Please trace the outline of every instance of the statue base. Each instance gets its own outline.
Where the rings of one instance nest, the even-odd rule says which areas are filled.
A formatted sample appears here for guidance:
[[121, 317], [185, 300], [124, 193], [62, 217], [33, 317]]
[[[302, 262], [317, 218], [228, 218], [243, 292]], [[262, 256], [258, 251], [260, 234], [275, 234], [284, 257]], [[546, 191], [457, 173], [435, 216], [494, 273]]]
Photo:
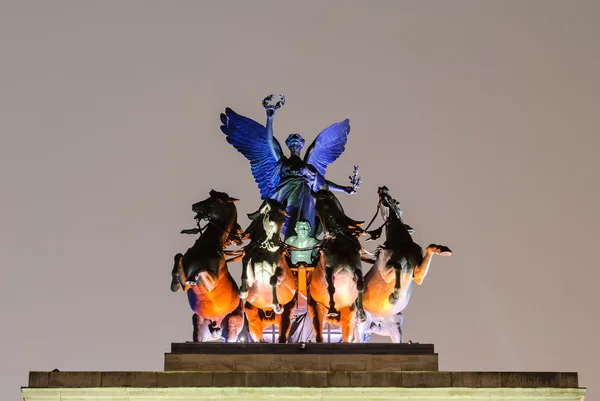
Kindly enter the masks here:
[[218, 371], [239, 372], [319, 372], [322, 376], [329, 372], [354, 372], [359, 375], [369, 372], [415, 371], [438, 371], [438, 356], [434, 351], [434, 346], [430, 344], [377, 344], [309, 343], [287, 344], [251, 343], [242, 344], [202, 343], [173, 343], [170, 352], [165, 354], [164, 371], [190, 371], [205, 372]]
[[170, 352], [165, 354], [165, 370], [160, 372], [30, 372], [28, 387], [22, 388], [23, 397], [29, 401], [90, 400], [190, 400], [194, 399], [211, 400], [229, 399], [246, 401], [306, 399], [325, 400], [359, 399], [364, 400], [512, 400], [516, 399], [541, 400], [583, 401], [585, 389], [579, 388], [577, 373], [545, 372], [450, 372], [438, 370], [438, 357], [432, 344], [271, 344], [173, 343]]

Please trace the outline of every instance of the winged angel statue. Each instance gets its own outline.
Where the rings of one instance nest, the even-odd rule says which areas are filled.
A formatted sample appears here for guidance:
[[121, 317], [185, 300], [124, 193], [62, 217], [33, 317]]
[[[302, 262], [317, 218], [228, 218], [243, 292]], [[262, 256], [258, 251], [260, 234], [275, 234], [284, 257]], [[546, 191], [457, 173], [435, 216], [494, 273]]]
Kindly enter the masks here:
[[273, 94], [262, 100], [267, 116], [266, 127], [251, 119], [240, 115], [228, 108], [221, 114], [222, 130], [231, 144], [250, 161], [252, 173], [258, 185], [262, 199], [274, 199], [286, 205], [287, 218], [283, 231], [285, 238], [292, 236], [297, 221], [308, 221], [315, 237], [317, 232], [314, 193], [322, 189], [354, 194], [359, 183], [351, 177], [351, 186], [341, 186], [325, 179], [326, 168], [343, 153], [350, 130], [349, 119], [334, 124], [323, 130], [309, 147], [303, 159], [299, 156], [306, 141], [298, 134], [290, 134], [285, 142], [291, 153], [290, 157], [284, 156], [281, 145], [273, 135], [273, 120], [276, 110], [285, 104], [285, 97], [280, 94], [278, 103], [272, 104]]

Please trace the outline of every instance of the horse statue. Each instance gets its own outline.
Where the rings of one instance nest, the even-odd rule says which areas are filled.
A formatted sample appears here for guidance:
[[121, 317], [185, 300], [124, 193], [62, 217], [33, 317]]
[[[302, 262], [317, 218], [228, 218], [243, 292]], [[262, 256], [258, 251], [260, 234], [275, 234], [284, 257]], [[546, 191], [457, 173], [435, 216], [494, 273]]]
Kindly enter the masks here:
[[451, 256], [451, 251], [447, 246], [432, 244], [427, 247], [424, 255], [421, 247], [412, 240], [410, 227], [404, 224], [399, 203], [389, 195], [388, 188], [384, 186], [378, 189], [379, 200], [378, 209], [381, 216], [384, 221], [383, 225], [377, 229], [369, 232], [371, 239], [376, 239], [381, 235], [381, 231], [385, 226], [386, 240], [376, 253], [376, 259], [371, 261], [373, 266], [364, 278], [365, 288], [363, 296], [363, 306], [369, 317], [363, 324], [359, 325], [358, 333], [359, 341], [363, 342], [368, 331], [375, 332], [387, 332], [393, 342], [402, 342], [402, 320], [401, 313], [409, 302], [412, 292], [412, 281], [421, 285], [429, 270], [433, 254], [444, 256]]
[[362, 222], [355, 221], [346, 216], [341, 205], [337, 199], [330, 191], [322, 190], [315, 194], [317, 215], [323, 228], [324, 236], [319, 251], [319, 260], [312, 274], [309, 289], [309, 297], [308, 306], [312, 319], [316, 342], [323, 342], [323, 324], [326, 320], [331, 323], [339, 324], [341, 329], [343, 342], [351, 342], [354, 337], [354, 332], [357, 318], [361, 321], [365, 319], [364, 311], [362, 305], [363, 280], [361, 260], [361, 245], [358, 239], [364, 232], [359, 226]]
[[[237, 221], [237, 210], [233, 202], [238, 201], [224, 193], [211, 190], [210, 197], [193, 205], [192, 209], [196, 214], [195, 218], [199, 228], [181, 231], [187, 234], [201, 234], [192, 247], [187, 250], [185, 254], [177, 253], [172, 273], [171, 291], [175, 292], [182, 288], [186, 292], [191, 307], [194, 312], [193, 325], [194, 329], [193, 342], [204, 342], [223, 338], [224, 332], [227, 332], [226, 342], [235, 342], [244, 324], [242, 303], [238, 293], [238, 286], [228, 271], [227, 263], [236, 258], [227, 260], [225, 250], [231, 243], [242, 244], [242, 230]], [[209, 221], [204, 228], [200, 228], [200, 223], [203, 219]]]
[[266, 199], [257, 211], [248, 215], [252, 222], [245, 233], [250, 236], [250, 242], [244, 249], [244, 255], [242, 261], [242, 273], [240, 291], [240, 296], [245, 303], [245, 311], [248, 322], [250, 335], [255, 342], [264, 342], [262, 330], [274, 323], [279, 329], [279, 343], [285, 343], [291, 326], [291, 319], [295, 305], [296, 286], [294, 277], [286, 258], [286, 245], [281, 239], [281, 232], [287, 216], [284, 205], [274, 200]]

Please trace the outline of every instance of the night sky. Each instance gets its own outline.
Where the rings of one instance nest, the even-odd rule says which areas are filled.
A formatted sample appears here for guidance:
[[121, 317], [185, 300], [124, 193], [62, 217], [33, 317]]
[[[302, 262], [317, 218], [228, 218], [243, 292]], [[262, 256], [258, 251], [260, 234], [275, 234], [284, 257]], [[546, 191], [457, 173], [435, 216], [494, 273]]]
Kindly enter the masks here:
[[[591, 401], [598, 392], [598, 281], [600, 277], [596, 255], [600, 238], [599, 144], [600, 110], [600, 1], [314, 1], [310, 2], [24, 1], [0, 2], [0, 245], [0, 399], [16, 400], [31, 370], [160, 370], [170, 343], [191, 340], [191, 313], [185, 295], [168, 291], [173, 255], [186, 250], [194, 239], [178, 232], [194, 225], [191, 205], [215, 189], [242, 200], [237, 204], [242, 227], [249, 221], [244, 217], [261, 203], [247, 160], [226, 142], [218, 116], [227, 106], [264, 124], [263, 96], [284, 92], [288, 101], [274, 119], [275, 135], [282, 143], [289, 133], [300, 132], [309, 144], [323, 128], [349, 117], [351, 130], [346, 151], [327, 171], [327, 179], [345, 185], [356, 163], [364, 180], [357, 195], [339, 195], [349, 217], [368, 221], [375, 211], [378, 186], [387, 185], [404, 210], [405, 221], [416, 229], [415, 242], [448, 244], [454, 256], [434, 258], [430, 273], [405, 310], [405, 340], [435, 344], [442, 370], [525, 371], [577, 371]], [[238, 264], [231, 271], [239, 278]]]

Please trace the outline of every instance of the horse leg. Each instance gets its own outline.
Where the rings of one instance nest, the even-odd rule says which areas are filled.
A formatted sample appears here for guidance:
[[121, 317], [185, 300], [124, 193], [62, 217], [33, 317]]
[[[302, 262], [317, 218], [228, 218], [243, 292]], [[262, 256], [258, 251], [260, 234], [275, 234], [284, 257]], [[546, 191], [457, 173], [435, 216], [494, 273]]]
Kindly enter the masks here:
[[228, 333], [227, 342], [237, 342], [239, 335], [243, 328], [244, 322], [244, 316], [243, 312], [242, 301], [240, 301], [239, 305], [234, 311], [230, 313], [226, 319], [226, 322], [228, 326]]
[[171, 275], [172, 275], [172, 279], [170, 287], [172, 292], [176, 292], [181, 288], [179, 280], [179, 273], [180, 263], [183, 256], [180, 252], [174, 257], [174, 267], [173, 267]]
[[276, 321], [278, 321], [279, 331], [279, 336], [278, 343], [287, 343], [287, 339], [291, 328], [291, 319], [295, 308], [296, 300], [295, 296], [289, 303], [283, 306], [284, 311], [282, 314], [278, 315]]
[[398, 339], [398, 343], [402, 343], [403, 337], [403, 315], [401, 312], [394, 316], [394, 321], [396, 325], [398, 332], [399, 337]]
[[353, 336], [355, 331], [356, 317], [356, 313], [357, 311], [355, 307], [345, 307], [340, 309], [340, 318], [339, 323], [341, 330], [342, 338], [342, 342], [348, 343], [351, 342]]
[[381, 330], [381, 334], [387, 334], [390, 338], [393, 343], [402, 343], [402, 322], [403, 318], [402, 313], [398, 313], [398, 314], [387, 317], [383, 319]]
[[447, 247], [442, 245], [430, 244], [426, 249], [424, 258], [420, 266], [415, 267], [413, 277], [414, 281], [418, 284], [421, 285], [429, 270], [431, 259], [433, 254], [437, 254], [443, 256], [449, 256], [452, 254], [451, 250]]
[[242, 268], [241, 285], [239, 291], [239, 295], [242, 300], [244, 303], [248, 295], [248, 287], [247, 283], [248, 279], [248, 272], [249, 264], [250, 260], [246, 261], [244, 260], [242, 264]]
[[366, 321], [366, 316], [365, 312], [363, 308], [363, 300], [364, 284], [364, 280], [362, 270], [359, 268], [355, 270], [355, 278], [357, 282], [357, 289], [358, 293], [357, 304], [357, 315], [358, 319], [361, 323]]
[[358, 321], [356, 324], [355, 333], [355, 340], [352, 342], [361, 343], [366, 343], [369, 341], [372, 323], [372, 319], [371, 315], [366, 313], [367, 319], [362, 322]]
[[248, 322], [248, 330], [251, 337], [254, 342], [265, 342], [263, 338], [263, 323], [259, 315], [259, 310], [255, 307], [247, 302], [245, 303], [245, 308], [244, 308]]
[[393, 267], [395, 275], [395, 280], [394, 289], [392, 293], [389, 297], [388, 299], [389, 303], [393, 305], [396, 304], [399, 299], [399, 294], [401, 287], [401, 265], [400, 267], [397, 263], [393, 265]]
[[198, 334], [199, 328], [198, 329], [199, 321], [199, 316], [195, 313], [194, 313], [192, 318], [193, 330], [193, 342], [199, 342]]
[[210, 335], [209, 327], [209, 320], [203, 318], [195, 313], [193, 316], [193, 342], [205, 342], [209, 339]]
[[220, 326], [221, 321], [216, 321], [210, 320], [208, 324], [208, 329], [210, 333], [211, 337], [221, 337], [222, 333], [222, 330]]
[[279, 303], [277, 295], [277, 286], [280, 285], [283, 277], [283, 270], [281, 267], [277, 267], [274, 273], [270, 278], [270, 284], [272, 288], [272, 300], [273, 310], [277, 315], [281, 314], [284, 310], [283, 306]]
[[327, 317], [334, 319], [339, 319], [340, 316], [338, 311], [336, 310], [335, 305], [334, 297], [335, 289], [333, 279], [333, 269], [331, 266], [327, 266], [325, 270], [326, 281], [328, 286], [327, 290], [329, 297], [329, 308], [327, 313]]
[[323, 343], [323, 325], [325, 318], [326, 308], [314, 301], [309, 295], [308, 304], [308, 310], [312, 320], [315, 337], [315, 342], [319, 343]]
[[408, 261], [406, 257], [402, 257], [399, 262], [394, 262], [393, 266], [395, 277], [394, 289], [392, 293], [389, 297], [388, 300], [392, 305], [396, 304], [400, 296], [401, 284], [403, 280], [402, 273], [408, 271]]

